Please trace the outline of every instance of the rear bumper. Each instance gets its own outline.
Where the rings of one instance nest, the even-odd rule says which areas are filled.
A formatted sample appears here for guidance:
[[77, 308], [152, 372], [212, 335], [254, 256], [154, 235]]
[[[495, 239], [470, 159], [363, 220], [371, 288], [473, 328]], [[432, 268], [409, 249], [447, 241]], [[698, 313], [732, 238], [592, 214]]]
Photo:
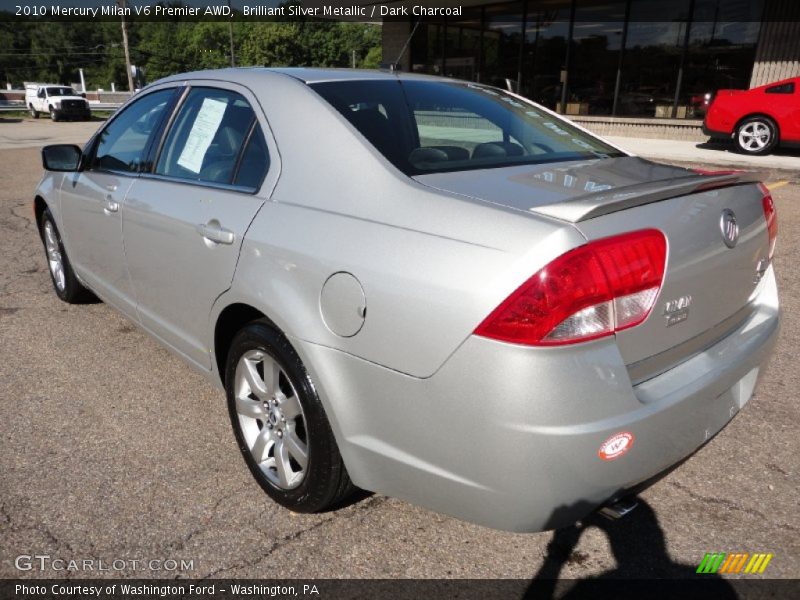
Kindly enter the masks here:
[[[613, 338], [572, 347], [539, 349], [508, 345], [473, 336], [466, 341], [437, 373], [427, 379], [412, 378], [329, 348], [294, 341], [317, 383], [349, 472], [356, 485], [414, 502], [437, 511], [494, 528], [523, 532], [551, 529], [572, 523], [603, 503], [618, 496], [687, 457], [721, 430], [749, 400], [777, 340], [780, 318], [774, 274], [769, 270], [751, 316], [731, 335], [665, 373], [633, 387]], [[612, 460], [602, 460], [597, 452], [607, 439], [622, 432], [632, 434], [634, 442], [627, 452]]]
[[719, 130], [711, 129], [704, 120], [702, 127], [703, 134], [714, 139], [730, 139], [733, 133]]

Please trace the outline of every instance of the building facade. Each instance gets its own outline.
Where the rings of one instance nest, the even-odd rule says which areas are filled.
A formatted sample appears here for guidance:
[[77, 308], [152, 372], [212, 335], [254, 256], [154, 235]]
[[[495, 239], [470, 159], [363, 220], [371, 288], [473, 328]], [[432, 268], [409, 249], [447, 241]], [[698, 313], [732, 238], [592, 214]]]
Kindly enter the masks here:
[[744, 89], [800, 74], [800, 0], [515, 0], [506, 2], [466, 1], [460, 16], [384, 22], [384, 61], [393, 63], [407, 45], [400, 61], [403, 70], [467, 79], [513, 89], [550, 108], [572, 115], [687, 119], [703, 117], [706, 95], [724, 87]]

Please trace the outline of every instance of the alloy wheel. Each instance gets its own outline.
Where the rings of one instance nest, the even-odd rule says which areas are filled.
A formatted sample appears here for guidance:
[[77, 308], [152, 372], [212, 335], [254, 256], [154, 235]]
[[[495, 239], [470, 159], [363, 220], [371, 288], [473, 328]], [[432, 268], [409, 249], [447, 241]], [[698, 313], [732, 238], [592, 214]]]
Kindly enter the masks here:
[[279, 489], [286, 490], [295, 488], [301, 484], [305, 478], [308, 465], [308, 441], [305, 416], [295, 387], [281, 365], [267, 352], [260, 350], [250, 350], [242, 355], [237, 364], [234, 385], [236, 412], [243, 437], [253, 459], [270, 482]]
[[763, 150], [770, 142], [772, 135], [770, 127], [764, 121], [752, 121], [743, 126], [740, 130], [738, 135], [740, 146], [744, 149], [751, 152], [757, 152]]
[[56, 232], [52, 223], [49, 220], [44, 223], [44, 234], [45, 244], [49, 267], [58, 291], [64, 291], [66, 284], [66, 280], [63, 260]]

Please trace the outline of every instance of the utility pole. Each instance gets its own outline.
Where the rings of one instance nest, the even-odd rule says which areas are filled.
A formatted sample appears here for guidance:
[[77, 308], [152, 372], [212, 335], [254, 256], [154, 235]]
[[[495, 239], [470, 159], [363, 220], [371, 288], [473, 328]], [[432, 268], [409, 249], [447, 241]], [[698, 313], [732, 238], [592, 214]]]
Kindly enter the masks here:
[[[233, 24], [233, 19], [229, 19], [229, 30], [230, 52], [230, 57], [231, 67], [236, 67], [234, 49]], [[228, 7], [231, 8], [231, 0], [228, 0]]]
[[122, 31], [124, 52], [126, 64], [126, 69], [129, 89], [132, 94], [134, 91], [133, 75], [132, 73], [129, 46], [127, 28], [127, 24], [125, 18], [125, 14], [127, 11], [127, 0], [117, 0], [117, 4], [122, 8], [121, 25]]

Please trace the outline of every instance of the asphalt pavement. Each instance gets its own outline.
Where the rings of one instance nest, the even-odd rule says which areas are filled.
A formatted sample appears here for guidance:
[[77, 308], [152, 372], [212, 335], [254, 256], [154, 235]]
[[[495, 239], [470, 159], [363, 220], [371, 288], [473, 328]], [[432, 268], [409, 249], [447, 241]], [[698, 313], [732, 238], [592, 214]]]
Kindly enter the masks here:
[[[235, 446], [222, 393], [104, 303], [70, 306], [55, 297], [33, 220], [32, 193], [42, 171], [37, 146], [52, 139], [82, 143], [97, 124], [0, 123], [0, 297], [0, 577], [211, 577], [532, 578], [538, 575], [589, 578], [604, 574], [628, 577], [681, 577], [693, 573], [706, 552], [769, 552], [775, 554], [763, 577], [800, 578], [798, 503], [800, 472], [800, 375], [796, 358], [800, 353], [800, 243], [800, 185], [789, 183], [774, 187], [779, 225], [777, 268], [785, 319], [776, 354], [757, 394], [729, 426], [684, 465], [641, 495], [642, 505], [620, 522], [591, 517], [579, 528], [560, 533], [506, 534], [459, 521], [380, 495], [364, 495], [340, 510], [317, 515], [296, 515], [271, 503], [250, 475]], [[92, 570], [65, 571], [53, 568], [52, 559], [86, 561]], [[24, 556], [49, 555], [45, 571]]]

